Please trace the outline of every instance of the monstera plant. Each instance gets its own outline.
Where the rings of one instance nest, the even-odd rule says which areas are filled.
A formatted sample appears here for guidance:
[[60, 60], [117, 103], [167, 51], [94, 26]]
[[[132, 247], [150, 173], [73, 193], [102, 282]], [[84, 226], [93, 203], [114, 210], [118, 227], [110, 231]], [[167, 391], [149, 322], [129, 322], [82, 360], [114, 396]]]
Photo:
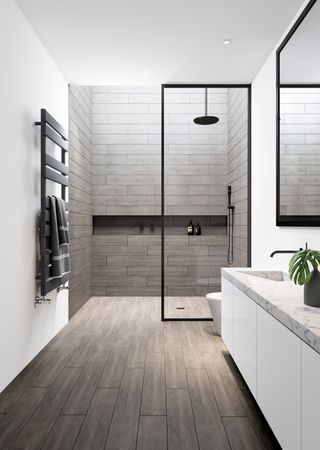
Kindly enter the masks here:
[[295, 284], [304, 285], [304, 303], [310, 306], [320, 306], [320, 273], [318, 269], [320, 265], [320, 251], [312, 250], [307, 248], [306, 250], [301, 250], [294, 254], [289, 263], [289, 271], [290, 277], [294, 282]]

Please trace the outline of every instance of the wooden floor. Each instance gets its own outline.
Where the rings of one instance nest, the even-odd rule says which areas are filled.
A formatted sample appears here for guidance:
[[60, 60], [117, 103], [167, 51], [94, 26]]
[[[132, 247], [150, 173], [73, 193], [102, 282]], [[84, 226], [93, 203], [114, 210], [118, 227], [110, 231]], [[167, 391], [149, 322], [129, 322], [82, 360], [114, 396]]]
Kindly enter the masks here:
[[212, 322], [160, 322], [160, 298], [100, 298], [91, 299], [71, 321], [23, 371], [0, 396], [0, 449], [22, 449], [145, 450], [274, 449], [279, 448], [222, 342], [214, 333]]
[[176, 297], [172, 297], [166, 296], [164, 300], [164, 317], [167, 318], [208, 318], [212, 317], [211, 314], [206, 297], [184, 296]]

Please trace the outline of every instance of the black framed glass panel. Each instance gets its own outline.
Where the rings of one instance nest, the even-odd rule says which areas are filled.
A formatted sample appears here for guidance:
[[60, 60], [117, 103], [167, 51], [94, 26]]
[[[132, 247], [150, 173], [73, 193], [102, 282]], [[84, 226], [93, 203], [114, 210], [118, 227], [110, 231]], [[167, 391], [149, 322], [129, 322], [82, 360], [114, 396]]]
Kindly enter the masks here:
[[221, 268], [227, 266], [240, 266], [247, 267], [250, 262], [250, 85], [176, 85], [162, 85], [162, 194], [161, 198], [162, 220], [162, 241], [161, 245], [162, 267], [161, 283], [162, 289], [162, 320], [212, 320], [206, 294], [221, 291]]

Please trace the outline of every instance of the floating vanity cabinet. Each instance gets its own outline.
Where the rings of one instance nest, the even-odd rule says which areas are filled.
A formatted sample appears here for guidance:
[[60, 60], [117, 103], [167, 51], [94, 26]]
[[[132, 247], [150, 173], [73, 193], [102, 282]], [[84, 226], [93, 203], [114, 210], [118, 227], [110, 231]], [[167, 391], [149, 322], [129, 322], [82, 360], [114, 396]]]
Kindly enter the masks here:
[[306, 344], [302, 341], [302, 393], [301, 397], [302, 401], [302, 450], [318, 450], [320, 447], [320, 426], [319, 422], [320, 386], [320, 355]]
[[262, 308], [257, 305], [257, 402], [276, 436], [282, 448], [288, 450], [295, 450], [301, 448], [301, 340]]
[[256, 373], [257, 337], [256, 323], [257, 305], [246, 295], [236, 287], [234, 287], [234, 327], [233, 331], [234, 335], [233, 344], [234, 359], [240, 371], [252, 393], [256, 398]]
[[234, 356], [233, 352], [234, 332], [234, 302], [233, 298], [234, 292], [234, 288], [233, 284], [226, 279], [227, 278], [222, 277], [222, 300], [221, 323], [221, 332], [223, 340], [227, 347], [231, 355]]

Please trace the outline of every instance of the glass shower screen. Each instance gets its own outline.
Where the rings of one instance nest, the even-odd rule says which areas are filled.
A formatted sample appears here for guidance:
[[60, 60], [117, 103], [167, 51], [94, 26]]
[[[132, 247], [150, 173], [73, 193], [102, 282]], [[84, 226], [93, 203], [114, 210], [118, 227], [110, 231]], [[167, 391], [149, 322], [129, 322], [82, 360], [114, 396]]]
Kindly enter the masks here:
[[[243, 88], [240, 96], [228, 87], [203, 86], [165, 85], [162, 90], [162, 211], [162, 275], [161, 279], [162, 297], [162, 318], [166, 320], [211, 320], [211, 315], [206, 298], [206, 294], [221, 291], [221, 267], [228, 266], [228, 235], [227, 231], [228, 205], [228, 184], [230, 180], [232, 154], [230, 128], [230, 114], [235, 114], [230, 108], [233, 102], [238, 102], [233, 109], [241, 108], [241, 114], [247, 111], [247, 89]], [[241, 218], [245, 228], [241, 230], [247, 240], [247, 224]], [[244, 174], [245, 188], [247, 187], [247, 169]], [[244, 151], [247, 160], [247, 136], [245, 136], [246, 144]], [[247, 116], [243, 122], [247, 133]], [[247, 266], [247, 258], [244, 254], [244, 266]], [[238, 260], [238, 252], [234, 248], [234, 253]], [[242, 242], [245, 248], [248, 243]]]

